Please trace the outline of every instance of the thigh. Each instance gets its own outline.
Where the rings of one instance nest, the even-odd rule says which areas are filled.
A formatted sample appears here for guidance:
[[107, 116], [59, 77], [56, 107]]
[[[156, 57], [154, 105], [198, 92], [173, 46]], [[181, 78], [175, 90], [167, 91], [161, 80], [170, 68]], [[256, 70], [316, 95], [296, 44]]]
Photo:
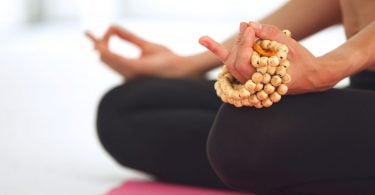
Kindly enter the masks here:
[[209, 131], [220, 104], [213, 89], [213, 82], [204, 80], [148, 78], [142, 78], [134, 80], [115, 88], [106, 94], [99, 105], [97, 124], [99, 138], [106, 151], [118, 162], [124, 166], [146, 172], [164, 181], [211, 187], [224, 188], [224, 186], [209, 165], [206, 154], [206, 142]]
[[[205, 80], [181, 79], [169, 79], [150, 77], [142, 77], [142, 78], [131, 80], [123, 84], [112, 89], [104, 95], [100, 102], [98, 107], [97, 120], [98, 133], [101, 134], [113, 133], [107, 129], [117, 129], [113, 126], [120, 126], [124, 120], [129, 119], [135, 120], [149, 115], [149, 123], [144, 119], [143, 125], [152, 127], [154, 125], [162, 125], [171, 120], [153, 120], [160, 116], [173, 117], [173, 116], [165, 114], [171, 111], [189, 110], [200, 111], [203, 113], [216, 113], [221, 104], [213, 89], [213, 82]], [[188, 121], [188, 117], [183, 120]], [[154, 113], [159, 112], [164, 114]]]
[[[327, 182], [335, 183], [327, 194], [338, 193], [358, 192], [364, 189], [354, 184], [361, 180], [375, 179], [375, 130], [375, 91], [345, 89], [341, 90], [333, 89], [322, 93], [318, 93], [293, 96], [287, 96], [279, 103], [267, 109], [243, 108], [239, 109], [226, 104], [220, 110], [210, 133], [208, 144], [209, 158], [213, 167], [224, 182], [238, 189], [250, 191], [284, 191], [292, 189], [301, 192], [328, 192]], [[346, 180], [356, 181], [349, 187], [347, 182], [339, 182]], [[316, 183], [320, 185], [308, 185], [301, 187], [302, 185]], [[367, 185], [367, 189], [371, 187]]]
[[[192, 79], [171, 79], [151, 77], [144, 77], [132, 80], [131, 80], [122, 85], [116, 87], [107, 93], [103, 98], [101, 104], [106, 103], [113, 105], [104, 105], [108, 108], [114, 108], [123, 112], [137, 110], [159, 108], [163, 108], [167, 109], [172, 108], [201, 108], [213, 110], [217, 111], [221, 103], [215, 94], [213, 86], [214, 82], [213, 81]], [[106, 101], [109, 97], [112, 101]]]

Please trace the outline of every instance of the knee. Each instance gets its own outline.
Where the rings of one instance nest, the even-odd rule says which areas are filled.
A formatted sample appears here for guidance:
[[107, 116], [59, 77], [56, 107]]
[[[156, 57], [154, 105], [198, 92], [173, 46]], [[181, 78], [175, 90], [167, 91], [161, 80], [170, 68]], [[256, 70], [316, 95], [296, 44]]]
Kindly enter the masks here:
[[113, 127], [112, 123], [115, 118], [118, 117], [117, 114], [119, 110], [120, 103], [123, 104], [128, 102], [124, 102], [120, 101], [121, 97], [127, 94], [127, 84], [123, 84], [115, 87], [110, 90], [101, 98], [97, 108], [96, 124], [97, 128], [97, 132], [100, 139], [105, 137], [107, 133], [111, 132], [109, 128]]
[[143, 91], [134, 89], [143, 89], [147, 83], [152, 82], [150, 78], [140, 78], [129, 81], [108, 91], [102, 98], [99, 103], [97, 112], [96, 125], [98, 139], [104, 148], [113, 158], [116, 161], [120, 164], [127, 167], [134, 167], [135, 165], [133, 156], [135, 156], [133, 148], [137, 141], [132, 134], [134, 134], [134, 130], [131, 124], [131, 120], [128, 116], [132, 114], [141, 100], [139, 97]]
[[97, 111], [97, 127], [99, 135], [103, 132], [108, 132], [108, 128], [110, 127], [112, 122], [121, 115], [131, 112], [138, 107], [138, 106], [142, 101], [142, 97], [145, 96], [146, 86], [153, 82], [152, 78], [148, 78], [144, 77], [145, 78], [140, 78], [128, 81], [121, 85], [115, 87], [108, 91], [101, 99], [98, 106]]
[[[241, 121], [241, 117], [236, 117], [237, 114], [241, 114], [242, 110], [228, 105], [223, 105], [218, 114], [209, 135], [207, 145], [207, 153], [210, 164], [220, 179], [229, 187], [239, 190], [243, 190], [253, 192], [263, 192], [270, 189], [268, 185], [270, 181], [268, 176], [271, 171], [268, 165], [270, 165], [272, 160], [270, 157], [270, 145], [263, 141], [267, 136], [263, 130], [264, 129], [257, 129], [247, 126], [244, 121]], [[251, 124], [251, 120], [257, 121], [254, 114], [253, 118], [247, 118], [246, 123]], [[271, 137], [266, 141], [272, 143]], [[239, 124], [243, 124], [243, 126], [239, 128]]]
[[[118, 117], [119, 105], [119, 99], [122, 97], [119, 97], [127, 94], [127, 84], [123, 84], [113, 88], [106, 93], [101, 99], [97, 108], [96, 125], [97, 136], [100, 143], [108, 154], [117, 162], [123, 166], [127, 166], [124, 161], [121, 156], [119, 151], [117, 138], [119, 129], [118, 121], [116, 120], [119, 116]], [[124, 144], [129, 143], [126, 141], [127, 137], [122, 137]], [[130, 130], [122, 127], [121, 131], [125, 132]]]

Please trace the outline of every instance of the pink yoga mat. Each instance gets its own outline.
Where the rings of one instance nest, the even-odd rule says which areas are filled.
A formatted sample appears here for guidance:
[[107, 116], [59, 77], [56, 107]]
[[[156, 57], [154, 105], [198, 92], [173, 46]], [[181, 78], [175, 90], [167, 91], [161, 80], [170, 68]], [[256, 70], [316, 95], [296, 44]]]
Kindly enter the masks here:
[[128, 181], [116, 188], [107, 193], [107, 195], [246, 195], [243, 193], [234, 192], [226, 191], [221, 191], [207, 188], [203, 188], [193, 187], [181, 185], [169, 184], [160, 182], [146, 181]]

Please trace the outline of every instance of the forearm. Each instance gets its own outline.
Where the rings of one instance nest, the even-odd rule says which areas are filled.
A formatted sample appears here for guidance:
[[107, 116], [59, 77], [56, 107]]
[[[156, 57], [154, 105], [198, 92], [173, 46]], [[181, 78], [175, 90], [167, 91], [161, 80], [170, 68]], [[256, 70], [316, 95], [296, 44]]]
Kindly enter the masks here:
[[369, 25], [342, 45], [330, 52], [320, 57], [319, 56], [319, 61], [323, 64], [325, 72], [329, 74], [332, 80], [338, 81], [346, 77], [354, 74], [360, 71], [367, 69], [375, 64], [375, 21]]
[[292, 0], [270, 15], [264, 18], [260, 22], [262, 23], [275, 25], [281, 29], [287, 29], [291, 31], [294, 39], [298, 41], [315, 33], [325, 28], [341, 22], [341, 17], [340, 4], [339, 0], [313, 0], [315, 1], [307, 0]]
[[[315, 33], [325, 28], [341, 22], [341, 17], [340, 4], [339, 0], [313, 0], [315, 1], [307, 0], [292, 0], [271, 14], [260, 20], [259, 23], [266, 24], [270, 24], [278, 27], [281, 29], [287, 29], [291, 31], [293, 35], [293, 39], [298, 41]], [[228, 48], [231, 48], [237, 39], [237, 35], [234, 35], [222, 44]]]
[[[339, 0], [317, 0], [313, 1], [309, 0], [292, 0], [276, 11], [259, 21], [261, 23], [271, 24], [277, 26], [281, 29], [289, 29], [293, 34], [293, 38], [297, 40], [302, 39], [323, 29], [334, 24], [339, 23], [341, 17]], [[206, 71], [221, 65], [221, 62], [213, 55], [209, 51], [188, 57], [192, 60], [193, 66], [201, 71]], [[226, 48], [231, 49], [237, 39], [237, 33], [222, 43]]]

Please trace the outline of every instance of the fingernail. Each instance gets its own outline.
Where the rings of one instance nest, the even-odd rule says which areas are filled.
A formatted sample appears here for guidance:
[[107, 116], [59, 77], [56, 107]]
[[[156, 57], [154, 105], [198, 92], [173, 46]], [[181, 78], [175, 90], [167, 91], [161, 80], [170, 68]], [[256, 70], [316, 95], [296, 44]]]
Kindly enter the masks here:
[[203, 41], [200, 41], [200, 45], [201, 44], [206, 47], [209, 45], [205, 42]]
[[241, 22], [241, 24], [243, 31], [247, 30], [245, 29], [249, 27], [249, 24], [245, 22]]
[[207, 38], [207, 36], [203, 36], [199, 38], [198, 42], [202, 45], [207, 47], [207, 43], [203, 40]]
[[250, 22], [250, 26], [257, 30], [259, 30], [263, 27], [262, 26], [260, 23], [254, 22]]
[[251, 28], [250, 27], [246, 27], [245, 32], [244, 30], [244, 35], [247, 36], [250, 32]]
[[244, 24], [242, 23], [240, 23], [240, 33], [242, 33], [244, 29]]

